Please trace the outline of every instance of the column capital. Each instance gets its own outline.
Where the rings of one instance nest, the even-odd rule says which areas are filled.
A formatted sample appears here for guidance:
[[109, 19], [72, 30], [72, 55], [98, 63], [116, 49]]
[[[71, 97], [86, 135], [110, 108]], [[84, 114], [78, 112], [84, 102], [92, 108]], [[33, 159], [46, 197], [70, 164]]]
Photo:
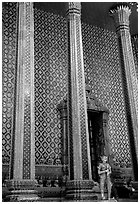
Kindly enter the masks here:
[[123, 26], [123, 28], [128, 28], [129, 30], [129, 17], [131, 13], [131, 5], [128, 3], [120, 3], [118, 4], [117, 4], [111, 8], [110, 9], [109, 13], [110, 15], [110, 16], [114, 17], [115, 22], [116, 24], [116, 28], [121, 27], [119, 26]]
[[69, 14], [74, 14], [81, 15], [81, 3], [79, 2], [67, 2], [66, 5], [66, 12], [67, 16]]

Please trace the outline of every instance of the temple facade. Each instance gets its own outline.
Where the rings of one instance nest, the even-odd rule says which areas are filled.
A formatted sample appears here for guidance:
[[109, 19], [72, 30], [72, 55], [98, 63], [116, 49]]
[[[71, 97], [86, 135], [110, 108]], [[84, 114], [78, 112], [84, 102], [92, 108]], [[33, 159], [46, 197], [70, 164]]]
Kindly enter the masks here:
[[[7, 201], [34, 201], [47, 198], [53, 201], [62, 201], [69, 200], [73, 201], [100, 200], [99, 176], [97, 170], [102, 155], [106, 155], [112, 170], [111, 179], [117, 189], [123, 189], [125, 184], [130, 181], [136, 192], [138, 179], [138, 126], [137, 122], [138, 108], [138, 52], [137, 3], [85, 2], [16, 2], [3, 2], [2, 7], [2, 163], [3, 199]], [[122, 196], [118, 191], [118, 196]]]

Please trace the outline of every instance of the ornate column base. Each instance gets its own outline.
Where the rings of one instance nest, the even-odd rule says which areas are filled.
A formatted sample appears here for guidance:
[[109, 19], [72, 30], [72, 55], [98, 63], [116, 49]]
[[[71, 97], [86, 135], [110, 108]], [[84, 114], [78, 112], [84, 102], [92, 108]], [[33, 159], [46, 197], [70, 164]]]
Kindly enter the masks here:
[[68, 181], [66, 185], [66, 200], [77, 201], [87, 201], [98, 200], [98, 193], [95, 192], [94, 189], [95, 186], [94, 181], [90, 180], [71, 180], [73, 181]]
[[6, 201], [19, 202], [37, 201], [40, 198], [37, 195], [37, 191], [33, 189], [35, 189], [36, 181], [34, 180], [8, 180], [6, 184], [9, 191], [10, 191], [9, 195], [6, 196]]

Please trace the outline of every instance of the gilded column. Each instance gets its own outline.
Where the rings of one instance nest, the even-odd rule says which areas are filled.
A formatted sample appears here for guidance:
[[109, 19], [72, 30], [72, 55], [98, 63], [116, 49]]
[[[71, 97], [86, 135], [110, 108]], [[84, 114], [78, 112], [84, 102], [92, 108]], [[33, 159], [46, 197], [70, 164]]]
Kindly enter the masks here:
[[137, 162], [138, 146], [138, 133], [137, 114], [138, 110], [137, 105], [137, 94], [138, 96], [137, 89], [137, 78], [132, 48], [130, 32], [129, 23], [129, 17], [131, 13], [131, 9], [129, 4], [128, 3], [124, 3], [116, 6], [111, 9], [110, 12], [111, 16], [113, 16], [115, 21], [117, 34], [118, 36], [118, 40], [120, 52], [121, 65], [122, 81], [123, 86], [125, 103], [126, 111], [126, 115], [127, 119], [129, 136], [132, 159], [132, 160], [134, 175], [134, 180], [138, 180], [138, 174], [137, 170], [138, 166]]
[[[77, 2], [68, 2], [67, 5], [67, 14], [68, 30], [69, 56], [68, 79], [68, 120], [69, 154], [69, 182], [67, 182], [67, 198], [70, 197], [76, 200], [89, 199], [94, 195], [90, 191], [92, 187], [91, 164], [90, 154], [89, 139], [88, 128], [87, 113], [87, 109], [85, 87], [85, 78], [84, 73], [83, 54], [82, 42], [81, 23], [81, 3]], [[88, 190], [90, 192], [88, 195]]]
[[[19, 2], [18, 5], [19, 18], [18, 21], [18, 40], [17, 67], [15, 99], [15, 109], [14, 122], [15, 120], [14, 127], [14, 132], [12, 140], [12, 152], [10, 168], [10, 181], [8, 181], [7, 185], [11, 191], [10, 200], [25, 201], [32, 200], [36, 200], [38, 196], [35, 196], [33, 191], [35, 184], [35, 155], [34, 151], [35, 147], [34, 136], [34, 26], [33, 7], [33, 3]], [[32, 194], [32, 196], [29, 195]]]

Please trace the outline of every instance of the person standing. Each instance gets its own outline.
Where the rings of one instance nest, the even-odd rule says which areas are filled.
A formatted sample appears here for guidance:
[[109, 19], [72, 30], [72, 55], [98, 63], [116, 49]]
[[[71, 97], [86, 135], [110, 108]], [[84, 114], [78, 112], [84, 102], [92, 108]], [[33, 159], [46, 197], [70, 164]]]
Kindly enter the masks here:
[[111, 189], [112, 185], [110, 178], [111, 171], [111, 167], [107, 161], [108, 160], [107, 156], [104, 155], [102, 156], [101, 157], [102, 162], [100, 163], [99, 164], [98, 169], [98, 173], [100, 178], [100, 182], [101, 198], [103, 200], [105, 200], [104, 190], [105, 188], [105, 181], [107, 184], [108, 200], [110, 200], [111, 193]]

